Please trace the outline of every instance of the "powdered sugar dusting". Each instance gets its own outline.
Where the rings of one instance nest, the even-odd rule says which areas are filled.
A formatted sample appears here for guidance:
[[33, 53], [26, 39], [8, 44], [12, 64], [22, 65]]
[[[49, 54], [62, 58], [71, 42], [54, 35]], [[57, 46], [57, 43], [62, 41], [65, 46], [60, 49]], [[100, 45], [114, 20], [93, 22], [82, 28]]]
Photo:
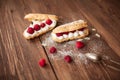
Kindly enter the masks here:
[[[95, 32], [95, 34], [94, 32], [91, 36], [90, 34], [89, 37], [87, 37], [80, 39], [68, 41], [62, 43], [58, 43], [52, 40], [51, 34], [50, 36], [49, 33], [45, 36], [48, 36], [43, 40], [42, 41], [42, 45], [47, 49], [48, 49], [52, 46], [53, 46], [57, 49], [57, 53], [53, 54], [48, 54], [48, 57], [51, 59], [56, 60], [60, 60], [64, 59], [64, 56], [69, 55], [72, 57], [73, 61], [77, 63], [81, 63], [88, 64], [89, 61], [88, 60], [86, 56], [85, 57], [85, 53], [89, 52], [94, 53], [101, 53], [105, 50], [102, 49], [104, 48], [100, 49], [102, 47], [104, 47], [104, 45], [100, 39], [99, 37], [101, 36], [99, 34]], [[77, 49], [75, 46], [76, 41], [81, 41], [85, 43], [85, 47], [84, 47], [81, 49]], [[97, 35], [97, 37], [93, 36], [96, 35]], [[94, 39], [96, 38], [99, 40]]]
[[46, 37], [45, 40], [42, 41], [42, 45], [46, 47], [47, 46], [55, 46], [57, 44], [52, 40], [51, 35], [50, 35]]

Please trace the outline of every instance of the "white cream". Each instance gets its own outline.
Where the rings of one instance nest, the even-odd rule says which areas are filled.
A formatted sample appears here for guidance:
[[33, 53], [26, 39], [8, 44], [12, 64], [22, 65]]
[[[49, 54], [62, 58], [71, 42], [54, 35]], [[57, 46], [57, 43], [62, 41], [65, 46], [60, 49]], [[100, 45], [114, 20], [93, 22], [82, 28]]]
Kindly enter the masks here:
[[[55, 27], [57, 23], [57, 21], [53, 20], [52, 19], [52, 24], [48, 25], [44, 22], [47, 20], [41, 21], [37, 21], [33, 20], [33, 22], [32, 20], [33, 24], [30, 24], [29, 27], [34, 28], [34, 25], [38, 24], [39, 26], [41, 23], [45, 23], [45, 27], [40, 29], [39, 31], [35, 31], [35, 29], [33, 34], [28, 33], [27, 31], [28, 27], [24, 32], [24, 36], [29, 37], [33, 37], [40, 33], [44, 31], [46, 31], [50, 28], [48, 27]], [[63, 39], [63, 35], [62, 37], [59, 38], [62, 39]]]
[[57, 37], [56, 34], [53, 33], [51, 34], [53, 37]]
[[43, 31], [47, 31], [49, 28], [49, 26], [47, 25], [43, 28], [40, 29]]
[[68, 35], [69, 39], [70, 38], [74, 36], [74, 34], [70, 32]]
[[63, 33], [63, 37], [66, 38], [69, 36], [65, 34], [64, 35]]
[[40, 25], [41, 23], [42, 22], [38, 21], [33, 20], [32, 23], [33, 21], [33, 26], [37, 24]]
[[57, 23], [57, 21], [53, 20], [52, 21], [52, 25], [51, 23], [50, 27], [55, 27]]
[[59, 36], [61, 37], [58, 37], [58, 39], [63, 39], [63, 36]]
[[84, 32], [83, 31], [79, 31], [80, 36], [81, 35], [84, 35]]
[[27, 36], [32, 36], [32, 34], [30, 34], [27, 32], [27, 28], [24, 32], [24, 36], [29, 37]]
[[59, 39], [62, 39], [67, 38], [76, 37], [80, 35], [84, 35], [84, 32], [82, 31], [77, 31], [73, 33], [70, 32], [67, 36], [67, 34], [63, 34], [63, 36], [59, 36], [59, 37], [55, 34], [54, 33], [50, 34], [54, 37], [55, 37]]
[[77, 30], [75, 33], [74, 31], [74, 37], [77, 37], [79, 34]]

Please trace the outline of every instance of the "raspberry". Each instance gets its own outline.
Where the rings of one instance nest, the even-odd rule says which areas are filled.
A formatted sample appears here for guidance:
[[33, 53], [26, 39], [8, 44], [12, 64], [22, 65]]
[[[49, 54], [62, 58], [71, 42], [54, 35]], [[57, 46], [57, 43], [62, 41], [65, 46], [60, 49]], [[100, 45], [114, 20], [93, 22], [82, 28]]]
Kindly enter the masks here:
[[69, 32], [74, 33], [76, 31], [71, 31]]
[[41, 23], [40, 26], [40, 27], [44, 28], [45, 27], [45, 23]]
[[34, 33], [34, 29], [30, 27], [27, 29], [27, 31], [29, 34], [33, 34]]
[[68, 35], [69, 33], [70, 32], [65, 32], [62, 34], [64, 34]]
[[77, 41], [76, 43], [76, 47], [79, 49], [84, 47], [84, 43], [80, 41]]
[[34, 26], [34, 30], [36, 30], [36, 31], [40, 30], [41, 27], [37, 24], [35, 25]]
[[43, 67], [46, 65], [46, 60], [44, 59], [40, 59], [39, 64], [42, 68]]
[[63, 33], [56, 33], [57, 37], [63, 36]]
[[82, 31], [86, 28], [82, 28], [77, 30]]
[[47, 24], [49, 25], [53, 23], [52, 22], [50, 19], [47, 19], [46, 21], [46, 25]]
[[67, 55], [64, 57], [64, 60], [69, 63], [73, 60], [72, 59], [71, 56]]
[[55, 53], [57, 51], [55, 47], [52, 47], [49, 49], [50, 53]]

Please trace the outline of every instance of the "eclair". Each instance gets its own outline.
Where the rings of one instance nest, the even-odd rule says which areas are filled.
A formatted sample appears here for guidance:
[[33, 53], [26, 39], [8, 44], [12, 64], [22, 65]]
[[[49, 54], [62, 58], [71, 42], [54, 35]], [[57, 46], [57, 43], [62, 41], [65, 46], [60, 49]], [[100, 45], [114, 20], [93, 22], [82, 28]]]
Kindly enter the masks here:
[[57, 42], [64, 42], [65, 41], [77, 39], [86, 37], [87, 35], [88, 37], [89, 31], [89, 30], [87, 26], [87, 22], [86, 22], [83, 20], [78, 20], [76, 21], [64, 24], [59, 26], [54, 29], [53, 30], [51, 34], [52, 35], [52, 39]]
[[27, 27], [23, 33], [23, 36], [27, 39], [31, 39], [39, 36], [51, 30], [56, 26], [58, 19], [59, 18], [55, 15], [47, 14], [45, 14], [32, 13], [28, 14], [23, 18], [31, 22], [31, 24]]

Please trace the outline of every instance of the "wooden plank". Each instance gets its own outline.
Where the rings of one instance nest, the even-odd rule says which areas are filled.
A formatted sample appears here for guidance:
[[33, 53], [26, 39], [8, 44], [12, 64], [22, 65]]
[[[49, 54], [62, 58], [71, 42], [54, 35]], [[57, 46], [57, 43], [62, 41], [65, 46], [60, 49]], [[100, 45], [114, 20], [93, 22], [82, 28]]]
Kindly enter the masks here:
[[[116, 22], [114, 21], [115, 23], [112, 23], [109, 17], [110, 16], [104, 15], [106, 13], [101, 11], [103, 10], [97, 10], [99, 7], [97, 6], [95, 1], [89, 1], [91, 0], [86, 1], [78, 0], [77, 2], [72, 0], [71, 1], [65, 0], [67, 1], [61, 0], [60, 2], [58, 1], [56, 2], [60, 4], [56, 4], [56, 10], [59, 10], [54, 14], [57, 14], [63, 18], [60, 20], [58, 25], [59, 25], [72, 21], [80, 19], [83, 19], [89, 22], [89, 28], [90, 26], [94, 26], [97, 30], [103, 37], [99, 38], [101, 39], [95, 38], [95, 34], [96, 33], [92, 32], [93, 34], [90, 35], [91, 39], [90, 41], [85, 41], [86, 45], [86, 47], [81, 50], [77, 51], [73, 43], [76, 43], [74, 42], [69, 44], [69, 42], [67, 43], [59, 44], [57, 44], [51, 41], [50, 42], [51, 38], [49, 38], [50, 33], [47, 34], [43, 36], [42, 40], [46, 42], [48, 46], [46, 48], [47, 53], [54, 68], [59, 80], [81, 80], [119, 80], [119, 78], [120, 72], [107, 67], [102, 63], [96, 64], [89, 62], [89, 60], [87, 64], [85, 63], [85, 59], [83, 60], [79, 59], [76, 55], [80, 53], [80, 52], [84, 53], [89, 52], [93, 52], [97, 54], [106, 55], [110, 57], [114, 60], [120, 62], [119, 53], [119, 48], [120, 50], [118, 37], [117, 38], [113, 36], [114, 35], [110, 33], [114, 31], [113, 30], [114, 27], [107, 28], [111, 25], [107, 23], [101, 23], [105, 21], [106, 21], [106, 17], [111, 23], [111, 24], [115, 24], [117, 23], [118, 25], [120, 24]], [[68, 63], [64, 62], [63, 57], [67, 51], [69, 51], [72, 50], [72, 55], [70, 54], [74, 60], [71, 64], [66, 64]], [[58, 52], [58, 53], [52, 56], [49, 52], [49, 48], [52, 46], [54, 46], [57, 48]], [[116, 67], [118, 68], [120, 67], [115, 64], [110, 63], [112, 62], [106, 61], [105, 62], [108, 66], [111, 65], [112, 67]], [[119, 33], [119, 27], [116, 27], [116, 34]], [[102, 16], [103, 21], [97, 17], [98, 15]], [[47, 5], [51, 6], [54, 4], [49, 4]], [[52, 12], [54, 10], [49, 10], [49, 12]], [[64, 8], [60, 9], [63, 6], [64, 4]], [[68, 45], [65, 48], [64, 45], [66, 46], [66, 44]], [[95, 9], [96, 11], [91, 11]], [[61, 50], [63, 54], [60, 53]], [[46, 2], [49, 3], [49, 2], [50, 1]], [[118, 49], [115, 49], [116, 47]], [[114, 19], [116, 20], [115, 17]], [[116, 35], [118, 36], [120, 35]], [[113, 48], [114, 46], [115, 48]], [[92, 25], [91, 24], [92, 22]], [[105, 27], [106, 26], [108, 27]], [[116, 39], [118, 40], [115, 40]], [[49, 41], [46, 41], [47, 40]], [[115, 41], [117, 42], [114, 42]]]
[[[81, 5], [76, 7], [78, 8], [81, 7], [80, 12], [81, 10], [81, 12], [91, 23], [91, 24], [97, 28], [99, 33], [101, 33], [101, 34], [105, 39], [106, 41], [109, 45], [117, 54], [118, 55], [120, 56], [120, 41], [119, 37], [120, 39], [119, 33], [120, 35], [119, 26], [117, 25], [120, 25], [119, 20], [120, 22], [119, 15], [120, 17], [119, 12], [120, 14], [119, 8], [119, 4], [116, 4], [120, 2], [118, 1], [111, 1], [113, 0], [109, 1], [105, 0], [105, 1], [100, 0], [96, 1], [92, 0], [92, 1], [87, 0], [85, 1], [78, 1], [76, 2], [80, 4]], [[86, 5], [88, 6], [85, 6]]]
[[[0, 1], [1, 5], [0, 10], [1, 11], [0, 14], [1, 18], [0, 19], [0, 56], [0, 80], [49, 80], [50, 77], [52, 80], [56, 80], [56, 78], [52, 68], [51, 67], [48, 60], [43, 48], [40, 43], [39, 38], [33, 39], [35, 40], [30, 40], [30, 41], [25, 39], [22, 34], [23, 34], [24, 29], [27, 27], [24, 27], [30, 24], [28, 23], [23, 20], [24, 14], [24, 13], [28, 13], [26, 11], [31, 12], [32, 12], [30, 7], [26, 5], [30, 4], [26, 1], [24, 3], [24, 0], [14, 1], [16, 0], [10, 0], [8, 1]], [[40, 58], [45, 58], [47, 63], [47, 66], [44, 68], [40, 68], [38, 63]], [[24, 10], [25, 9], [25, 12]]]

